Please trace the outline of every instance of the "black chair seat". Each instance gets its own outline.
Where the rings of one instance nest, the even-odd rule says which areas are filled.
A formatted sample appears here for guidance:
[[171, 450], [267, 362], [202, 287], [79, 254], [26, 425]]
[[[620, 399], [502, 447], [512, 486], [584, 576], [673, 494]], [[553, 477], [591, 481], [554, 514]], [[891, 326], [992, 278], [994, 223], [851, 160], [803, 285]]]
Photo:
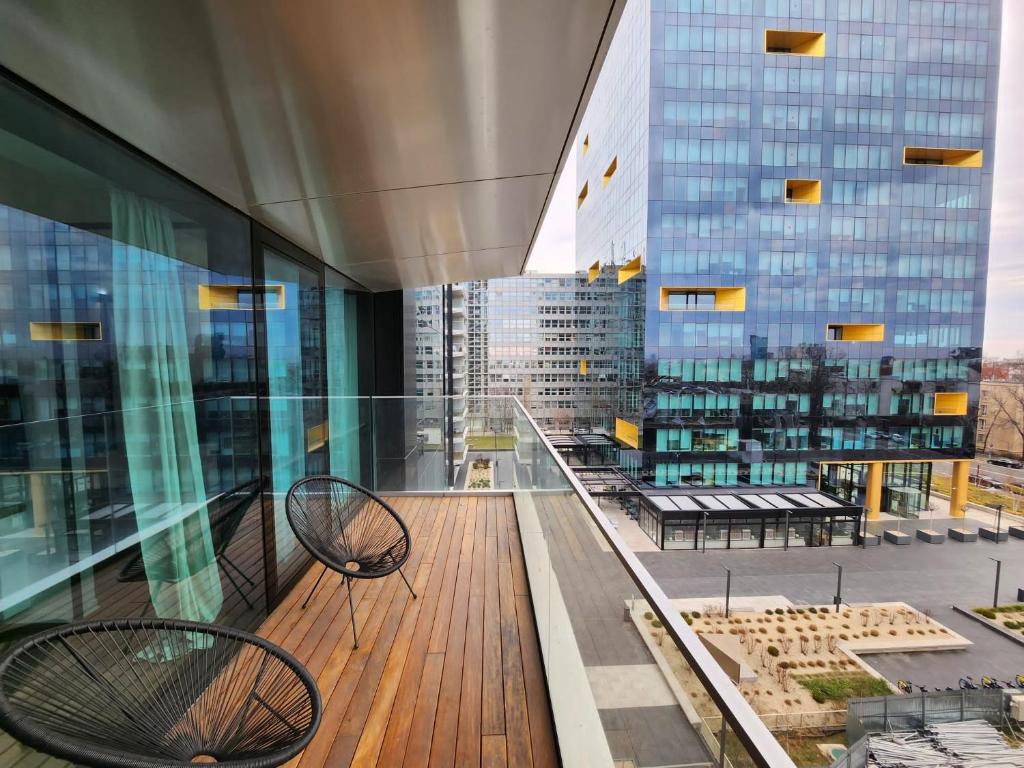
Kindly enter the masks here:
[[328, 568], [341, 574], [348, 589], [354, 641], [354, 645], [358, 647], [354, 608], [351, 595], [350, 580], [381, 578], [397, 571], [415, 599], [415, 594], [401, 569], [411, 552], [411, 539], [405, 522], [384, 500], [366, 489], [337, 477], [322, 475], [300, 479], [290, 488], [286, 500], [286, 516], [299, 542], [325, 567], [303, 604], [305, 608]]
[[215, 762], [238, 768], [266, 768], [282, 764], [301, 752], [316, 733], [321, 717], [321, 698], [309, 673], [290, 655], [256, 635], [210, 624], [158, 619], [124, 619], [64, 625], [17, 642], [0, 661], [0, 727], [33, 748], [77, 764], [107, 768], [191, 767], [197, 762]]

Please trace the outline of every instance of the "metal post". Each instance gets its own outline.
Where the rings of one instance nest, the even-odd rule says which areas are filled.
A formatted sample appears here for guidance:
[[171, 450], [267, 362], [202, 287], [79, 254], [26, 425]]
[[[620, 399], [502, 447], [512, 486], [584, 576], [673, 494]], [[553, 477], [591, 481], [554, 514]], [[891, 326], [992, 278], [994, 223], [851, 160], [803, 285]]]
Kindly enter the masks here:
[[843, 567], [834, 561], [832, 564], [837, 567], [838, 571], [837, 576], [837, 585], [836, 592], [834, 599], [835, 612], [839, 614], [840, 606], [842, 599], [842, 581]]
[[703, 524], [702, 528], [703, 532], [702, 539], [702, 553], [706, 553], [707, 529], [708, 518], [708, 514], [706, 510], [702, 510], [703, 518]]
[[1001, 515], [1003, 508], [1003, 504], [997, 504], [996, 507], [996, 543], [999, 544], [999, 535], [1001, 528]]
[[725, 604], [725, 618], [728, 619], [730, 615], [730, 603], [731, 581], [731, 569], [725, 567], [726, 574], [727, 576], [726, 581]]
[[784, 551], [788, 551], [789, 541], [789, 532], [790, 528], [789, 524], [790, 516], [790, 510], [786, 509], [785, 514], [784, 542]]
[[998, 601], [1001, 566], [1001, 560], [989, 557], [989, 559], [994, 561], [996, 565], [995, 583], [992, 607], [995, 608], [998, 606]]
[[454, 488], [455, 482], [454, 447], [454, 351], [453, 314], [453, 286], [449, 284], [442, 288], [444, 343], [444, 359], [442, 369], [444, 376], [442, 389], [445, 396], [442, 400], [444, 408], [445, 431], [447, 438], [447, 443], [444, 453], [447, 469], [446, 475], [448, 488]]

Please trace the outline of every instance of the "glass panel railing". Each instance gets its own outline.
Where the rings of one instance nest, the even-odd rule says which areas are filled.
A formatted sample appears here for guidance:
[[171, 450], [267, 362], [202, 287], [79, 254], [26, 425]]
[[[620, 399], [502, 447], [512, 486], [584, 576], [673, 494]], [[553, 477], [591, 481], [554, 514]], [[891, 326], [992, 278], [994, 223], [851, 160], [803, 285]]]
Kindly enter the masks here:
[[307, 568], [310, 559], [295, 540], [285, 516], [286, 493], [295, 480], [313, 474], [335, 474], [384, 494], [453, 491], [496, 492], [565, 482], [543, 444], [510, 398], [294, 397], [259, 398], [244, 396], [185, 401], [169, 405], [0, 425], [0, 638], [38, 626], [84, 618], [153, 614], [253, 627], [265, 613], [267, 571], [274, 572], [271, 598]]
[[558, 740], [564, 763], [586, 765], [677, 765], [698, 764], [792, 768], [794, 764], [704, 644], [693, 631], [518, 402], [515, 418], [520, 459], [529, 455], [538, 467], [533, 484], [515, 489], [514, 498]]
[[[264, 617], [269, 574], [280, 591], [308, 566], [284, 519], [285, 496], [292, 479], [312, 474], [336, 473], [386, 495], [432, 492], [512, 493], [528, 579], [516, 579], [515, 609], [535, 625], [564, 764], [606, 765], [615, 760], [662, 765], [725, 761], [726, 765], [787, 766], [793, 765], [745, 701], [515, 398], [280, 398], [225, 397], [129, 411], [0, 426], [0, 639], [44, 624], [79, 619], [143, 614], [203, 619], [252, 628]], [[275, 408], [293, 417], [274, 420]]]
[[257, 413], [252, 399], [225, 397], [0, 426], [0, 642], [38, 627], [76, 619], [150, 615], [212, 621], [243, 627], [255, 626], [264, 613], [265, 594], [260, 499], [266, 484], [261, 481]]

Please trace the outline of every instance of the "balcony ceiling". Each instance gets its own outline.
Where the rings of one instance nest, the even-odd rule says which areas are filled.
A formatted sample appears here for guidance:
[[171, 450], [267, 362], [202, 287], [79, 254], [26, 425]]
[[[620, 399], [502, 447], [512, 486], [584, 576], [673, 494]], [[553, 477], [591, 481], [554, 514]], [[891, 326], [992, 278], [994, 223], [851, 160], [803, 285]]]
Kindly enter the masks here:
[[625, 0], [168, 0], [16, 0], [0, 6], [0, 63], [189, 179], [282, 234], [373, 291], [515, 274], [521, 272]]

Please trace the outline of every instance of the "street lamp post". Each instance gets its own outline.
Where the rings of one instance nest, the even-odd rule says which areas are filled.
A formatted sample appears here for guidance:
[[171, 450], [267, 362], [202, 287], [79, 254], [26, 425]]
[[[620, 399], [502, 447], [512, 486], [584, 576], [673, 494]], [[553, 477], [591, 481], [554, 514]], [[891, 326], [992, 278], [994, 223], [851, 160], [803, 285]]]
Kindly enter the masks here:
[[703, 524], [702, 528], [703, 532], [702, 539], [702, 553], [706, 553], [707, 530], [708, 518], [708, 514], [707, 510], [702, 510], [703, 518]]
[[1003, 504], [996, 504], [995, 508], [996, 510], [996, 543], [998, 544], [1000, 539], [1001, 521], [1001, 515], [1003, 508]]
[[842, 589], [842, 581], [843, 567], [834, 561], [832, 564], [837, 568], [837, 585], [836, 592], [834, 599], [835, 612], [839, 614], [840, 606], [842, 599], [841, 591]]
[[996, 608], [998, 605], [999, 588], [1001, 568], [1001, 561], [1002, 560], [990, 557], [989, 559], [995, 562], [996, 564], [995, 582], [992, 607]]
[[730, 603], [731, 581], [731, 569], [723, 566], [726, 572], [725, 610], [725, 618], [728, 619], [730, 615]]

